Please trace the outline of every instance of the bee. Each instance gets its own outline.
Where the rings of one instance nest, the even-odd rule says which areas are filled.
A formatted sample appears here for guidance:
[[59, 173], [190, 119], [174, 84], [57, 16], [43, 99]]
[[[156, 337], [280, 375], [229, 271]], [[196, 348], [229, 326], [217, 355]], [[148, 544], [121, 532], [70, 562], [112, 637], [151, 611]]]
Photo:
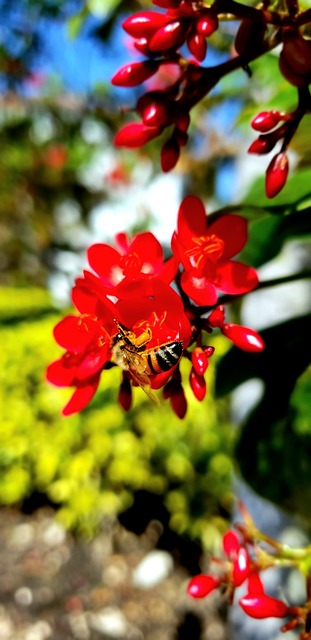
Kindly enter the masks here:
[[129, 372], [133, 379], [145, 392], [154, 402], [159, 403], [158, 398], [151, 389], [150, 376], [168, 371], [178, 363], [181, 357], [183, 349], [183, 345], [182, 341], [175, 341], [169, 342], [147, 349], [146, 346], [150, 341], [152, 337], [152, 332], [150, 328], [146, 328], [144, 332], [138, 336], [115, 320], [118, 331], [111, 341], [112, 361], [124, 370]]

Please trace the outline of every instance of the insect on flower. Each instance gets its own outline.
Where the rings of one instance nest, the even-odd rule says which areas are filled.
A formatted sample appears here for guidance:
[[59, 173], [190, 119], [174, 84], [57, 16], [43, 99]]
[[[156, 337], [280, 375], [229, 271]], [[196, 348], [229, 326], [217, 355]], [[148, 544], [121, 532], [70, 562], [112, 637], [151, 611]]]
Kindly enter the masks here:
[[124, 370], [129, 372], [135, 382], [143, 389], [150, 399], [157, 403], [159, 402], [157, 397], [152, 391], [151, 386], [150, 377], [168, 371], [177, 364], [181, 357], [183, 349], [183, 341], [174, 341], [166, 343], [146, 349], [146, 346], [152, 338], [152, 331], [148, 326], [145, 331], [138, 336], [134, 332], [129, 330], [115, 320], [118, 331], [111, 341], [112, 361]]

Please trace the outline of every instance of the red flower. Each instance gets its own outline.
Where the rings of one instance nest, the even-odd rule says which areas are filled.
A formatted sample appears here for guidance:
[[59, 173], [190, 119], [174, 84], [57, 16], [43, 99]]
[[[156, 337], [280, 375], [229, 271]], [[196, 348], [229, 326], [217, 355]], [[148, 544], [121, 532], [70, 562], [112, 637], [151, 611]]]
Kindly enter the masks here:
[[110, 337], [100, 320], [96, 317], [87, 314], [79, 316], [70, 315], [61, 320], [54, 329], [54, 336], [59, 345], [67, 349], [66, 353], [59, 359], [48, 366], [47, 373], [47, 380], [57, 386], [71, 386], [76, 387], [74, 394], [63, 410], [64, 416], [74, 413], [84, 408], [92, 398], [97, 389], [102, 368], [110, 356]]
[[185, 269], [181, 278], [181, 284], [183, 289], [196, 304], [203, 305], [214, 305], [217, 301], [217, 290], [232, 294], [246, 293], [256, 287], [258, 283], [257, 272], [252, 268], [239, 262], [230, 259], [242, 250], [247, 240], [247, 223], [245, 219], [236, 215], [224, 215], [208, 225], [205, 210], [202, 202], [196, 196], [188, 196], [183, 201], [180, 207], [178, 216], [177, 231], [173, 234], [172, 243], [173, 253], [178, 256]]
[[154, 276], [169, 284], [174, 278], [178, 265], [176, 259], [172, 258], [164, 262], [162, 246], [151, 232], [138, 233], [131, 242], [125, 234], [117, 234], [116, 239], [118, 250], [106, 244], [96, 244], [91, 246], [88, 251], [88, 259], [90, 265], [100, 278], [101, 285], [105, 293], [113, 295], [119, 298], [130, 298], [144, 293], [147, 284]]
[[[145, 346], [149, 350], [153, 350], [163, 345], [178, 341], [182, 343], [183, 350], [189, 343], [191, 335], [191, 326], [185, 313], [181, 299], [175, 291], [161, 280], [154, 279], [150, 282], [149, 289], [137, 297], [132, 297], [130, 305], [127, 299], [119, 300], [116, 304], [117, 316], [122, 324], [129, 329], [137, 338], [147, 330], [152, 332]], [[155, 374], [148, 372], [151, 388], [156, 389], [163, 387], [174, 371], [174, 366], [167, 370], [163, 369]]]

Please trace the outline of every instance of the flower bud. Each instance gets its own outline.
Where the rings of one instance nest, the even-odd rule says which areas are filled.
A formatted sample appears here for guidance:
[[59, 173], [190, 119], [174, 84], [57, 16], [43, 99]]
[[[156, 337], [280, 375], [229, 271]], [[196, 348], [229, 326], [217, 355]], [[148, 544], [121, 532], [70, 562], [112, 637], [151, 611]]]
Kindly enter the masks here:
[[285, 185], [287, 180], [288, 175], [289, 167], [288, 159], [286, 153], [282, 152], [274, 156], [267, 169], [266, 174], [266, 182], [265, 186], [266, 190], [266, 194], [268, 198], [272, 198], [276, 196], [282, 189]]
[[160, 131], [158, 127], [148, 127], [142, 123], [129, 123], [121, 128], [117, 133], [114, 140], [114, 144], [118, 147], [137, 148], [142, 146], [150, 140], [158, 135], [159, 135]]
[[172, 170], [176, 165], [179, 159], [180, 155], [180, 147], [177, 140], [176, 136], [173, 135], [163, 144], [161, 152], [161, 163], [162, 171], [166, 173]]
[[230, 340], [232, 341], [234, 345], [243, 350], [249, 352], [261, 352], [265, 346], [263, 341], [260, 335], [255, 331], [247, 327], [242, 326], [231, 323], [228, 323], [223, 325], [221, 329], [222, 333]]
[[278, 140], [278, 136], [269, 134], [264, 135], [260, 135], [257, 139], [253, 141], [248, 150], [248, 153], [254, 153], [252, 154], [262, 155], [268, 153], [273, 149], [275, 145]]
[[194, 368], [191, 369], [191, 370], [189, 379], [191, 388], [194, 394], [194, 395], [198, 401], [202, 401], [204, 398], [206, 394], [206, 382], [204, 378], [204, 376], [200, 375], [197, 374]]
[[184, 42], [185, 38], [188, 28], [188, 22], [179, 20], [174, 20], [163, 26], [162, 28], [158, 29], [151, 39], [149, 43], [150, 50], [153, 52], [166, 51], [169, 49], [178, 49]]
[[269, 131], [278, 125], [280, 121], [284, 119], [281, 113], [273, 110], [273, 111], [260, 112], [256, 117], [252, 119], [251, 125], [254, 130], [264, 133]]
[[122, 382], [121, 382], [118, 395], [118, 401], [120, 405], [123, 409], [124, 411], [128, 411], [130, 409], [132, 402], [132, 389], [130, 381], [127, 376], [123, 376]]
[[224, 553], [227, 555], [229, 559], [231, 559], [235, 558], [237, 554], [240, 547], [240, 544], [239, 539], [237, 535], [234, 531], [229, 530], [223, 535], [222, 544]]
[[237, 587], [241, 585], [245, 581], [249, 574], [250, 570], [250, 560], [247, 551], [244, 547], [241, 547], [238, 552], [236, 559], [234, 561], [232, 571], [232, 576], [234, 584]]
[[218, 305], [212, 312], [208, 318], [208, 322], [210, 326], [215, 327], [222, 327], [223, 323], [224, 323], [225, 315], [224, 306], [222, 305]]
[[194, 57], [194, 58], [200, 62], [204, 60], [207, 50], [207, 44], [204, 36], [198, 33], [190, 33], [187, 38], [187, 45], [190, 52]]
[[272, 617], [281, 618], [285, 617], [290, 611], [289, 607], [282, 601], [267, 595], [263, 593], [256, 596], [248, 594], [239, 600], [240, 605], [246, 614], [255, 619], [260, 619]]
[[208, 366], [208, 356], [206, 352], [207, 351], [200, 347], [196, 347], [193, 351], [191, 355], [191, 359], [192, 365], [197, 375], [202, 376], [205, 372]]
[[207, 11], [196, 21], [196, 29], [197, 33], [203, 35], [201, 36], [207, 37], [211, 36], [214, 31], [216, 31], [218, 27], [218, 19], [217, 15]]
[[167, 23], [168, 19], [166, 15], [153, 11], [142, 11], [130, 16], [123, 21], [122, 25], [123, 29], [131, 36], [135, 38], [150, 38], [158, 29], [162, 27]]
[[157, 61], [149, 60], [144, 62], [132, 63], [128, 64], [124, 66], [112, 77], [111, 82], [113, 85], [118, 86], [131, 87], [136, 86], [142, 83], [156, 73], [159, 67], [159, 63]]
[[221, 580], [211, 575], [207, 575], [201, 574], [194, 577], [190, 582], [187, 589], [188, 594], [195, 598], [203, 598], [205, 597], [219, 586]]

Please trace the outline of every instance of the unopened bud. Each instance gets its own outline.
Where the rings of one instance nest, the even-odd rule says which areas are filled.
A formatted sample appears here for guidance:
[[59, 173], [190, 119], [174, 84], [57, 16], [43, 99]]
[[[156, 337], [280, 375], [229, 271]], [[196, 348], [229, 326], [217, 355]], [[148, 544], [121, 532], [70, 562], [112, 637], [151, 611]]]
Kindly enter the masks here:
[[286, 183], [288, 175], [289, 167], [288, 159], [287, 154], [283, 152], [278, 154], [273, 158], [268, 167], [266, 173], [266, 182], [265, 186], [266, 190], [266, 194], [268, 198], [273, 198], [282, 190]]

